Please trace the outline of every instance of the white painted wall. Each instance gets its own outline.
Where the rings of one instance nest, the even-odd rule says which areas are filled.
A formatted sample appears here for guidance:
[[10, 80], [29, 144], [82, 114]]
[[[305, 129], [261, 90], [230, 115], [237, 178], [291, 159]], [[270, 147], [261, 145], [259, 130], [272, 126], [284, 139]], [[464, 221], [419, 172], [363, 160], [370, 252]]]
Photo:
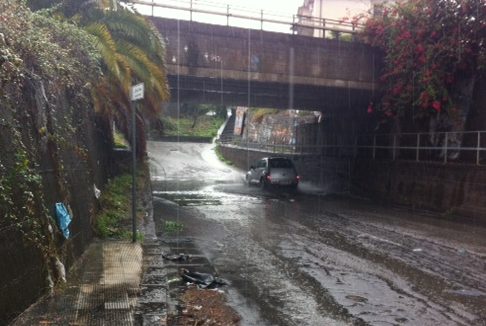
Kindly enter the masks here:
[[[394, 0], [303, 0], [302, 5], [299, 9], [299, 13], [308, 15], [319, 18], [339, 20], [346, 18], [351, 19], [356, 16], [363, 14], [367, 14], [372, 12], [373, 4], [386, 3], [392, 2]], [[322, 37], [323, 31], [316, 28], [313, 33], [313, 36]]]

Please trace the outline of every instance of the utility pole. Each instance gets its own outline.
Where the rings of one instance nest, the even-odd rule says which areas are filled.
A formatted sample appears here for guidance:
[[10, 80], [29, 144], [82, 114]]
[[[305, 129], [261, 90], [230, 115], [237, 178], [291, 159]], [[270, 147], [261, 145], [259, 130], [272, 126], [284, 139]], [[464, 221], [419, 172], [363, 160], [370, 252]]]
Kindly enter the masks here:
[[132, 114], [132, 144], [131, 148], [132, 154], [132, 210], [132, 242], [136, 243], [136, 230], [137, 226], [136, 215], [136, 176], [137, 172], [136, 165], [136, 114], [137, 106], [136, 101], [144, 98], [144, 85], [145, 84], [142, 83], [132, 86], [131, 90]]

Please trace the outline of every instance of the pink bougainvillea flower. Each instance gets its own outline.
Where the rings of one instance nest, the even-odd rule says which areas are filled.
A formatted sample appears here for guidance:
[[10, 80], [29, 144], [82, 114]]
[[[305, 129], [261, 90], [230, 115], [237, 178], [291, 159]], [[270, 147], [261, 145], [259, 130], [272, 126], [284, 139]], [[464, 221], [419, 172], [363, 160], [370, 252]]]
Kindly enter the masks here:
[[400, 95], [398, 94], [402, 93], [403, 89], [403, 86], [400, 82], [397, 86], [396, 84], [391, 91], [393, 95]]
[[415, 50], [417, 54], [421, 54], [425, 52], [425, 48], [422, 44], [418, 44], [420, 45], [417, 45]]
[[432, 107], [437, 113], [441, 112], [441, 108], [442, 108], [441, 102], [437, 101], [435, 101], [432, 103]]
[[426, 62], [426, 58], [424, 54], [422, 53], [421, 53], [418, 59], [418, 62], [421, 64], [425, 64]]
[[430, 96], [428, 92], [427, 91], [423, 91], [420, 95], [420, 103], [422, 108], [427, 108], [429, 104], [430, 98]]
[[368, 105], [367, 112], [368, 114], [372, 114], [374, 111], [373, 107], [373, 103], [371, 103]]

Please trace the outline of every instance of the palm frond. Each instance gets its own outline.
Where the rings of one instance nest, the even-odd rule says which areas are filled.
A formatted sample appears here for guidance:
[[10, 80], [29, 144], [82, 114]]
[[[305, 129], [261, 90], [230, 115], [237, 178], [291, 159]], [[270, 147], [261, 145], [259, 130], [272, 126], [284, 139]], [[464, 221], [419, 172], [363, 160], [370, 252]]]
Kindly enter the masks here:
[[165, 101], [169, 99], [169, 93], [167, 87], [167, 81], [165, 69], [153, 62], [143, 50], [127, 42], [120, 41], [117, 45], [120, 53], [124, 53], [125, 60], [130, 63], [130, 67], [134, 70], [135, 76], [146, 84], [147, 93], [161, 101]]
[[165, 48], [163, 40], [161, 36], [155, 28], [146, 18], [139, 14], [134, 13], [124, 8], [116, 11], [111, 11], [107, 12], [103, 21], [110, 30], [113, 35], [119, 38], [129, 42], [146, 51], [153, 60], [165, 65]]
[[121, 74], [119, 63], [117, 59], [117, 49], [115, 41], [112, 36], [106, 25], [99, 23], [93, 23], [85, 28], [86, 31], [96, 37], [97, 41], [97, 47], [101, 54], [106, 67], [110, 73], [116, 76], [120, 76], [120, 72]]

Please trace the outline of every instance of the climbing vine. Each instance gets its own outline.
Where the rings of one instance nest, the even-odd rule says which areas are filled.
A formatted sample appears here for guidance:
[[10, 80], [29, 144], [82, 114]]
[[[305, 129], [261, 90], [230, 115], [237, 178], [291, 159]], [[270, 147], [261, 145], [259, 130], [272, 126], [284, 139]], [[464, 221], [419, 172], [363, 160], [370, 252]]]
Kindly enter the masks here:
[[404, 117], [408, 115], [416, 119], [435, 117], [442, 114], [448, 116], [450, 120], [457, 121], [466, 115], [470, 104], [462, 98], [471, 97], [475, 80], [486, 70], [486, 0], [409, 0], [399, 2], [390, 8], [385, 9], [382, 16], [374, 17], [366, 21], [365, 29], [362, 35], [363, 40], [383, 50], [385, 61], [385, 67], [380, 78], [384, 94], [377, 106], [378, 111], [386, 118]]
[[36, 170], [27, 152], [19, 140], [18, 133], [15, 138], [16, 151], [12, 168], [8, 169], [0, 162], [0, 211], [9, 225], [14, 226], [17, 231], [21, 234], [26, 244], [32, 245], [40, 250], [45, 258], [53, 254], [51, 244], [46, 232], [49, 227], [49, 217], [43, 201], [41, 177]]
[[[56, 196], [55, 200], [69, 204], [71, 198], [68, 186], [68, 176], [64, 158], [75, 156], [75, 163], [87, 165], [88, 155], [84, 138], [91, 108], [91, 88], [101, 76], [100, 56], [94, 38], [74, 25], [54, 19], [48, 11], [32, 13], [21, 0], [5, 0], [0, 2], [0, 145], [2, 151], [0, 158], [0, 223], [2, 235], [6, 232], [20, 235], [25, 247], [33, 247], [40, 251], [51, 279], [56, 279], [52, 264], [61, 254], [59, 245], [60, 237], [44, 194], [47, 191]], [[44, 189], [43, 173], [49, 173], [55, 183], [55, 189]], [[91, 193], [91, 188], [83, 190]]]

